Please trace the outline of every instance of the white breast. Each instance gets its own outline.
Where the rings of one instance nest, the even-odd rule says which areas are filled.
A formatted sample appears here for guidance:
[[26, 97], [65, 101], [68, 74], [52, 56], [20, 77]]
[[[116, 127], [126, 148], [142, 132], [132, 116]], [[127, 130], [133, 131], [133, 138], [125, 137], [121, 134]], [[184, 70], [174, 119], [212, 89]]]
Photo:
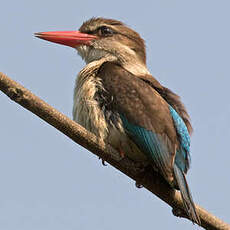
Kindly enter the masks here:
[[[96, 74], [97, 66], [90, 66], [86, 65], [88, 66], [82, 70], [78, 75], [76, 82], [74, 93], [73, 117], [73, 119], [88, 130], [94, 133], [98, 137], [104, 139], [106, 138], [108, 131], [107, 123], [106, 123], [104, 115], [99, 106], [97, 101], [95, 100], [94, 96], [98, 88], [99, 87], [103, 88], [99, 78], [96, 77]], [[92, 70], [93, 67], [93, 72]]]

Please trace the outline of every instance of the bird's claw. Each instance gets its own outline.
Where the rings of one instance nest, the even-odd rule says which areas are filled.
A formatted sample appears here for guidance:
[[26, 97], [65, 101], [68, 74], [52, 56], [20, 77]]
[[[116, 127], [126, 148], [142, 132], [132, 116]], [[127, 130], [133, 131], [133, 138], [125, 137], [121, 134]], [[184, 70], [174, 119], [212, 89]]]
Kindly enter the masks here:
[[99, 156], [99, 160], [101, 160], [103, 166], [107, 166], [106, 162], [105, 164], [106, 161], [100, 157]]
[[140, 189], [141, 188], [143, 188], [143, 185], [136, 181], [135, 184], [136, 187]]

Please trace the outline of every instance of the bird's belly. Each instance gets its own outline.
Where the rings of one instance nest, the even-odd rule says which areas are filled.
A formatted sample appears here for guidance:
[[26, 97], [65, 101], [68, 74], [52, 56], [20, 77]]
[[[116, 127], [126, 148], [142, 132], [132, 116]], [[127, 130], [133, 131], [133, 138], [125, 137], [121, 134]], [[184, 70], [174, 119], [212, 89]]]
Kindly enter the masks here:
[[77, 110], [76, 112], [77, 116], [73, 119], [89, 131], [95, 134], [98, 138], [102, 140], [106, 143], [108, 143], [114, 148], [122, 155], [126, 156], [135, 161], [145, 161], [147, 160], [146, 156], [142, 153], [136, 145], [127, 135], [122, 127], [120, 121], [116, 124], [106, 121], [105, 117], [102, 111], [98, 111], [99, 109], [95, 107], [95, 103], [85, 103], [80, 105], [76, 105]]
[[119, 114], [108, 110], [109, 109], [102, 109], [98, 102], [95, 98], [95, 96], [99, 87], [103, 88], [102, 87], [99, 79], [94, 76], [89, 78], [82, 79], [79, 74], [76, 84], [74, 94], [73, 119], [89, 131], [95, 134], [98, 138], [111, 145], [121, 153], [135, 161], [143, 161], [147, 160], [146, 156], [142, 153], [136, 145], [127, 135], [125, 131], [121, 120]]
[[89, 101], [84, 99], [80, 99], [78, 104], [73, 105], [75, 106], [74, 115], [74, 120], [85, 128], [89, 131], [93, 133], [100, 139], [101, 139], [105, 140], [108, 134], [108, 126], [101, 111], [99, 109], [97, 105], [96, 106], [96, 101]]

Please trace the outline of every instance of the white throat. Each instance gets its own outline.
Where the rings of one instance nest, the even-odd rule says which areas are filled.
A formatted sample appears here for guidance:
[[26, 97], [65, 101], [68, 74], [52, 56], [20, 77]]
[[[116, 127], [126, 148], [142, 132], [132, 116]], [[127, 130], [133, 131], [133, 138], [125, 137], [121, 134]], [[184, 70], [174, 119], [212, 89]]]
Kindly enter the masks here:
[[113, 54], [105, 51], [101, 49], [97, 49], [84, 45], [81, 46], [77, 48], [78, 53], [86, 63], [87, 65], [92, 66], [99, 63], [103, 63], [106, 61], [115, 62], [119, 63], [122, 67], [131, 73], [135, 75], [149, 75], [150, 73], [147, 68], [145, 64], [141, 63], [138, 59], [134, 51], [130, 49], [125, 46], [121, 47], [122, 49], [126, 51], [126, 58], [123, 57], [118, 55], [116, 56]]

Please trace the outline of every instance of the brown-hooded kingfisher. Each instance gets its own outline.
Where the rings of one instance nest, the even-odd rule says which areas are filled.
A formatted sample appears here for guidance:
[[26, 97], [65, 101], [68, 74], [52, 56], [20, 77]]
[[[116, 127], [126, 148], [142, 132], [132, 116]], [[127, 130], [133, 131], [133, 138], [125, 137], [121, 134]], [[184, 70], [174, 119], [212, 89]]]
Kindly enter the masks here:
[[189, 116], [179, 97], [169, 89], [163, 86], [151, 75], [146, 66], [146, 58], [145, 43], [139, 34], [119, 21], [111, 19], [99, 18], [93, 18], [83, 23], [78, 31], [67, 31], [45, 32], [35, 34], [38, 38], [73, 47], [85, 61], [86, 65], [80, 72], [76, 80], [74, 94], [73, 119], [105, 142], [109, 143], [123, 155], [140, 162], [147, 162], [160, 172], [167, 182], [173, 187], [180, 190], [186, 212], [192, 221], [199, 224], [200, 220], [195, 207], [185, 176], [189, 168], [190, 160], [190, 136], [192, 131]]

